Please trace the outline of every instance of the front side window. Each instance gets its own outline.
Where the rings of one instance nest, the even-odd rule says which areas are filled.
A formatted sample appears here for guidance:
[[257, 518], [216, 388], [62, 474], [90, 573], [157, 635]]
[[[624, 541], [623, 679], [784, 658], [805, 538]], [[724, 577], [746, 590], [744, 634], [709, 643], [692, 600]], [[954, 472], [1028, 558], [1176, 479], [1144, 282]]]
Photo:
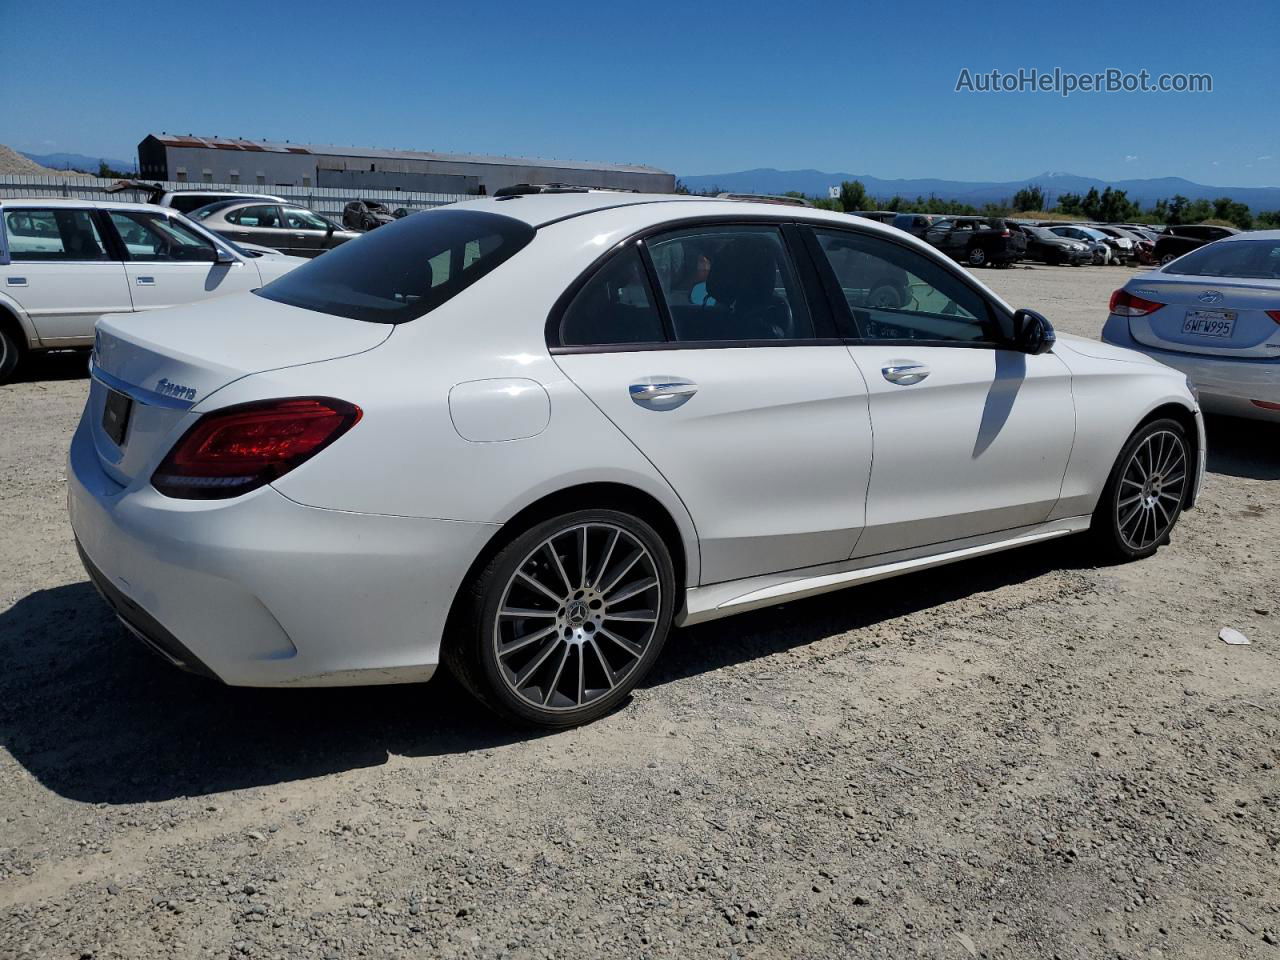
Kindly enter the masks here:
[[421, 316], [440, 306], [507, 260], [528, 244], [536, 234], [531, 225], [503, 215], [445, 207], [404, 218], [369, 233], [295, 269], [257, 291], [264, 298], [310, 310], [367, 322], [403, 323]]
[[850, 334], [866, 340], [910, 340], [967, 343], [1004, 343], [1007, 336], [981, 296], [948, 269], [913, 250], [884, 239], [845, 231], [817, 229], [813, 232], [846, 301], [856, 329]]
[[91, 211], [67, 209], [18, 209], [5, 211], [5, 221], [10, 257], [14, 261], [94, 261], [111, 259], [107, 253]]
[[647, 243], [662, 293], [670, 312], [674, 339], [681, 342], [761, 341], [811, 339], [815, 336], [814, 326], [779, 227], [768, 225], [726, 225], [686, 228], [650, 238]]
[[262, 228], [278, 228], [280, 224], [280, 216], [278, 208], [273, 205], [256, 205], [239, 209], [229, 213], [224, 217], [227, 221], [240, 226]]
[[160, 214], [119, 210], [110, 212], [111, 221], [124, 243], [130, 260], [144, 262], [211, 262], [217, 259], [216, 249], [210, 241], [176, 220]]
[[560, 343], [566, 346], [598, 346], [662, 342], [666, 339], [660, 314], [654, 301], [638, 250], [634, 244], [616, 254], [586, 282], [573, 299], [561, 318], [559, 335]]

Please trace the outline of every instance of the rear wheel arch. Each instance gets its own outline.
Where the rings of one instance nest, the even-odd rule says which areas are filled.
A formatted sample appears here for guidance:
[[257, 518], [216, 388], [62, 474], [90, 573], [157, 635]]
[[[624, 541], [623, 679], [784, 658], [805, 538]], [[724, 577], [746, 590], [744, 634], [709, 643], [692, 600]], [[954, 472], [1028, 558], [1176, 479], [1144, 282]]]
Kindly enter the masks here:
[[455, 630], [458, 616], [466, 605], [464, 599], [470, 586], [498, 552], [526, 531], [552, 517], [582, 509], [610, 509], [634, 515], [649, 524], [661, 537], [671, 556], [675, 574], [675, 610], [681, 610], [688, 575], [687, 542], [671, 512], [652, 495], [627, 484], [611, 482], [595, 482], [563, 488], [526, 505], [500, 527], [476, 556], [460, 583], [449, 612], [445, 633], [447, 639]]

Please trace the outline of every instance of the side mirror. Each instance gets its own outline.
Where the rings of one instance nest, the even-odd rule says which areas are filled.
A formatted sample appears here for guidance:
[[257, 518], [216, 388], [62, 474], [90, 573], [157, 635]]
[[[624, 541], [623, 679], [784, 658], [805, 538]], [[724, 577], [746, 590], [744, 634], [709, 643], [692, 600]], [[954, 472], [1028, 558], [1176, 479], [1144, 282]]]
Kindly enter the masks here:
[[1016, 311], [1014, 315], [1014, 348], [1031, 355], [1044, 354], [1052, 349], [1056, 341], [1056, 335], [1053, 327], [1049, 320], [1037, 311], [1023, 308]]
[[214, 262], [217, 264], [232, 264], [237, 262], [234, 256], [226, 249], [219, 246], [215, 248], [215, 255]]
[[335, 232], [335, 227], [332, 223], [327, 226], [325, 238], [327, 240], [331, 238]]

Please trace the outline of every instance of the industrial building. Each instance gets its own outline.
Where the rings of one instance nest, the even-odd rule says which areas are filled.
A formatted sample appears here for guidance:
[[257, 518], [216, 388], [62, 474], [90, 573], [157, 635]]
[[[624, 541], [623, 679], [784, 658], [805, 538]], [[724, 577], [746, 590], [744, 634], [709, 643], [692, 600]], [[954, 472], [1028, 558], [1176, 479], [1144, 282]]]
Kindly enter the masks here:
[[147, 135], [138, 145], [139, 175], [160, 180], [232, 184], [261, 187], [321, 187], [432, 192], [448, 194], [492, 194], [499, 188], [525, 183], [563, 183], [583, 186], [665, 193], [674, 191], [675, 176], [650, 166], [594, 163], [300, 144], [160, 133]]

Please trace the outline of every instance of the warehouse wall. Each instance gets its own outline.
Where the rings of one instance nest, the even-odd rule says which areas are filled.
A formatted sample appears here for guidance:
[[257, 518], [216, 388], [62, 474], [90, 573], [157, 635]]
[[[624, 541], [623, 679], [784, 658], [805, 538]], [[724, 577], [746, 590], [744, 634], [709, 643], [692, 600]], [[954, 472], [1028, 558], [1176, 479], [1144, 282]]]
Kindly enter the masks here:
[[341, 170], [328, 168], [326, 159], [321, 158], [317, 172], [318, 180], [317, 186], [372, 189], [383, 189], [440, 193], [477, 194], [480, 181], [477, 177], [448, 174], [413, 172], [402, 173], [364, 170], [354, 169]]
[[[392, 189], [450, 193], [476, 193], [482, 185], [486, 193], [514, 184], [559, 182], [585, 186], [664, 193], [674, 192], [675, 178], [672, 174], [602, 169], [565, 168], [549, 164], [517, 165], [462, 161], [425, 160], [402, 158], [368, 158], [217, 149], [206, 147], [165, 147], [167, 179], [191, 182], [238, 183], [248, 188], [279, 186], [310, 187], [328, 186]], [[149, 176], [164, 179], [160, 173], [150, 172]]]

